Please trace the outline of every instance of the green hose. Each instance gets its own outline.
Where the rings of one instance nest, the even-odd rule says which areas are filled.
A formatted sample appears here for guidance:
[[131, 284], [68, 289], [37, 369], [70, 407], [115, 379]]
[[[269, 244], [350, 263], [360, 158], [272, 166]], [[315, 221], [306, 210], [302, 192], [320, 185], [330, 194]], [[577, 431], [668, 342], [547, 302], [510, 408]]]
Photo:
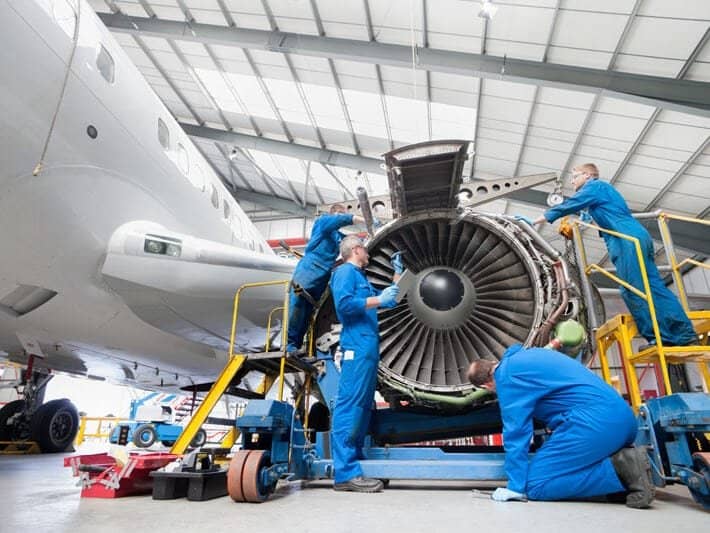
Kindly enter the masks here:
[[425, 392], [415, 391], [391, 382], [388, 385], [398, 391], [414, 398], [418, 400], [422, 400], [459, 407], [465, 407], [472, 404], [477, 400], [492, 393], [485, 389], [477, 389], [470, 392], [464, 396], [457, 397]]

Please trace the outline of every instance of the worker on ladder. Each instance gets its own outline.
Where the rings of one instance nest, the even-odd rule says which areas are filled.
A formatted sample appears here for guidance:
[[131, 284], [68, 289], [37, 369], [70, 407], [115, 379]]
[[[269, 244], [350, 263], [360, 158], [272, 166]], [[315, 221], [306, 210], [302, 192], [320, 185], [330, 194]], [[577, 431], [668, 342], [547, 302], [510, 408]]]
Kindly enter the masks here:
[[[692, 325], [678, 299], [665, 285], [655, 264], [652, 238], [646, 229], [633, 216], [622, 196], [609, 183], [599, 180], [598, 167], [590, 162], [572, 169], [572, 181], [575, 193], [560, 204], [548, 210], [532, 223], [534, 224], [551, 223], [563, 216], [586, 210], [593, 220], [599, 227], [636, 238], [640, 243], [662, 342], [668, 346], [681, 346], [697, 344], [697, 336]], [[643, 292], [643, 280], [634, 242], [602, 232], [610, 258], [616, 269], [619, 277]], [[620, 292], [637, 326], [639, 333], [653, 346], [656, 342], [649, 306], [644, 300], [622, 286]]]
[[322, 215], [315, 221], [305, 253], [297, 265], [292, 278], [289, 303], [288, 334], [287, 353], [296, 353], [301, 349], [310, 318], [328, 284], [329, 279], [338, 254], [338, 247], [343, 237], [339, 230], [346, 226], [354, 224], [364, 224], [365, 220], [361, 216], [345, 213], [345, 206], [341, 204], [334, 204], [330, 209], [329, 214]]

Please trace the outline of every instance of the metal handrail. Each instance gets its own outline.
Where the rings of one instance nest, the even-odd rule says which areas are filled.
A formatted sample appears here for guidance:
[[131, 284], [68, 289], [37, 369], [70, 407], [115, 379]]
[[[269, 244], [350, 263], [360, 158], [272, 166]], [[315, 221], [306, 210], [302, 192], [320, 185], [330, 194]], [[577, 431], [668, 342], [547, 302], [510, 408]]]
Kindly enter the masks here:
[[[261, 287], [280, 285], [284, 285], [284, 304], [282, 308], [283, 312], [282, 343], [281, 342], [282, 354], [280, 363], [279, 380], [279, 393], [278, 397], [279, 401], [283, 401], [284, 380], [287, 343], [288, 301], [291, 280], [278, 280], [274, 281], [247, 283], [240, 286], [235, 293], [230, 337], [229, 352], [230, 361], [234, 355], [234, 345], [236, 334], [236, 328], [238, 320], [239, 303], [242, 292], [247, 289]], [[271, 320], [271, 312], [268, 319]], [[267, 330], [267, 337], [269, 333]]]
[[668, 220], [676, 220], [701, 224], [701, 225], [710, 226], [710, 220], [704, 220], [661, 212], [658, 215], [658, 223], [661, 236], [668, 261], [671, 267], [674, 283], [678, 291], [681, 303], [686, 313], [690, 310], [684, 285], [680, 269], [683, 265], [688, 263], [705, 268], [710, 268], [710, 265], [703, 264], [689, 258], [679, 263], [677, 261], [670, 231], [668, 225]]
[[644, 300], [648, 306], [659, 356], [664, 383], [666, 390], [671, 390], [670, 380], [664, 354], [662, 341], [658, 324], [655, 307], [651, 293], [646, 267], [641, 248], [639, 239], [617, 232], [600, 227], [594, 224], [590, 224], [576, 219], [573, 223], [573, 231], [578, 234], [575, 242], [582, 242], [580, 234], [580, 226], [585, 227], [623, 239], [633, 243], [634, 245], [643, 283], [644, 291], [640, 291], [625, 281], [612, 274], [597, 264], [587, 265], [586, 253], [580, 254], [583, 261], [582, 266], [587, 277], [593, 272], [597, 272], [613, 280], [626, 288]]

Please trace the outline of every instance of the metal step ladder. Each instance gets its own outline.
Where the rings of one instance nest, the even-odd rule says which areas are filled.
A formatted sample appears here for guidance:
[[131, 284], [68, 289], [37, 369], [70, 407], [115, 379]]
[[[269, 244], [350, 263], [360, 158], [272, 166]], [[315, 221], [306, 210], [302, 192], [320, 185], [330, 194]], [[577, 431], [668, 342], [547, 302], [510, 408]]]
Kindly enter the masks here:
[[[253, 392], [260, 397], [264, 398], [278, 379], [279, 383], [278, 399], [283, 402], [284, 378], [286, 373], [304, 372], [308, 375], [315, 374], [315, 368], [296, 357], [289, 357], [286, 352], [287, 340], [288, 303], [290, 279], [269, 282], [249, 283], [240, 286], [235, 295], [229, 349], [228, 362], [206, 395], [202, 400], [181, 434], [172, 447], [170, 453], [180, 455], [184, 453], [202, 425], [206, 422], [208, 417], [223, 394], [239, 384], [240, 376], [245, 376], [250, 371], [255, 370], [263, 373], [263, 378]], [[267, 325], [265, 352], [244, 354], [234, 352], [240, 301], [241, 294], [246, 290], [283, 284], [284, 290], [284, 303], [270, 312]], [[270, 343], [270, 331], [273, 313], [278, 311], [283, 312], [281, 351], [275, 352], [269, 351]], [[222, 440], [221, 447], [231, 447], [238, 435], [236, 427]]]

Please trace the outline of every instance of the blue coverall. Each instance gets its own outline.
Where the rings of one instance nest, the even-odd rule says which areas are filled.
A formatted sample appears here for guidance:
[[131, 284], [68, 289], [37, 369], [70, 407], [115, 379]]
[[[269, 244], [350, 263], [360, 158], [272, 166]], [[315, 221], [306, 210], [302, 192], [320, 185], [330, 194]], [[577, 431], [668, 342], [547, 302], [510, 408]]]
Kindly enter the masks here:
[[[298, 263], [292, 277], [293, 282], [305, 289], [316, 302], [320, 299], [328, 283], [334, 263], [339, 253], [339, 246], [342, 236], [338, 229], [353, 223], [353, 214], [326, 214], [319, 217], [314, 224], [311, 233], [311, 237], [305, 251], [304, 257]], [[300, 348], [308, 326], [309, 319], [313, 311], [313, 306], [305, 297], [296, 295], [292, 286], [290, 290], [288, 334], [288, 342], [287, 351], [292, 352]]]
[[369, 425], [377, 378], [377, 370], [379, 359], [379, 334], [376, 308], [366, 309], [367, 297], [379, 296], [380, 292], [373, 288], [362, 270], [348, 261], [334, 271], [330, 284], [337, 316], [342, 325], [340, 348], [343, 353], [338, 394], [333, 416], [331, 436], [335, 483], [343, 483], [363, 474], [358, 460], [364, 458], [362, 449]]
[[[695, 343], [697, 337], [692, 325], [676, 296], [665, 286], [655, 264], [652, 238], [646, 229], [635, 219], [623, 198], [609, 183], [596, 179], [586, 182], [576, 193], [561, 204], [546, 211], [544, 215], [548, 222], [553, 222], [563, 216], [587, 209], [596, 224], [600, 227], [637, 238], [640, 242], [662, 341], [670, 345], [685, 345]], [[618, 276], [643, 292], [644, 290], [638, 258], [634, 243], [602, 232], [611, 260], [617, 270]], [[656, 341], [648, 305], [640, 298], [622, 286], [620, 292], [638, 328], [640, 334], [649, 341]]]
[[[530, 500], [559, 500], [600, 496], [625, 490], [614, 469], [610, 456], [635, 440], [637, 425], [632, 411], [617, 392], [576, 360], [558, 352], [543, 348], [524, 348], [515, 344], [506, 351], [494, 374], [495, 385], [504, 425], [505, 469], [508, 479], [508, 490], [526, 494]], [[533, 417], [554, 431], [529, 461], [528, 453], [533, 431]]]

